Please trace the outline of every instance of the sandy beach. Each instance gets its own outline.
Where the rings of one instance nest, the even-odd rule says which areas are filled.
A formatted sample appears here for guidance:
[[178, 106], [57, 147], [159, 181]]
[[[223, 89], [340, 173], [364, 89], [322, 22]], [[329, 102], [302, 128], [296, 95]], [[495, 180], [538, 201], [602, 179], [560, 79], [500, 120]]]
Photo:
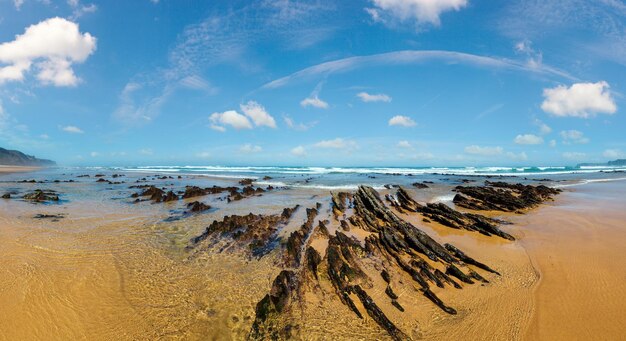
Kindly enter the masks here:
[[19, 166], [0, 165], [0, 174], [18, 173], [23, 172], [30, 172], [39, 170], [41, 167], [20, 166]]
[[[320, 204], [314, 226], [324, 221], [330, 236], [340, 232], [363, 242], [372, 232], [354, 225], [346, 231], [333, 215], [328, 189], [277, 189], [229, 203], [217, 194], [201, 198], [214, 208], [203, 214], [185, 215], [181, 210], [194, 199], [160, 203], [145, 200], [134, 204], [129, 185], [147, 175], [115, 176], [106, 172], [102, 178], [57, 174], [33, 176], [44, 181], [23, 183], [19, 174], [1, 177], [2, 191], [13, 193], [13, 199], [1, 201], [0, 212], [0, 304], [0, 340], [29, 339], [217, 339], [245, 339], [258, 321], [258, 305], [284, 266], [284, 245], [261, 257], [246, 256], [252, 246], [241, 247], [224, 234], [189, 247], [190, 240], [199, 235], [214, 221], [235, 214], [244, 216], [251, 212], [273, 214], [297, 203], [306, 208]], [[460, 284], [462, 289], [431, 285], [434, 294], [457, 312], [450, 315], [422, 296], [416, 282], [398, 268], [391, 267], [383, 252], [381, 258], [355, 254], [367, 281], [359, 282], [378, 307], [407, 338], [431, 340], [485, 339], [530, 340], [564, 340], [617, 339], [625, 330], [620, 318], [626, 306], [624, 230], [624, 180], [566, 187], [554, 200], [524, 214], [480, 212], [513, 222], [501, 228], [515, 237], [515, 241], [424, 221], [423, 216], [393, 208], [388, 212], [417, 227], [440, 243], [450, 243], [499, 272], [499, 276], [474, 267], [486, 280]], [[318, 280], [298, 290], [299, 308], [289, 308], [289, 318], [297, 320], [294, 339], [320, 339], [330, 335], [342, 339], [387, 339], [391, 336], [369, 315], [360, 320], [337, 297], [328, 270], [332, 263], [319, 263]], [[185, 176], [181, 178], [152, 176], [147, 181], [171, 189], [189, 184], [237, 185], [237, 180]], [[58, 203], [34, 204], [18, 198], [36, 188], [52, 189], [61, 195]], [[445, 197], [452, 187], [443, 183], [427, 189], [408, 189], [420, 203]], [[296, 210], [279, 234], [285, 238], [308, 219], [305, 210]], [[398, 310], [389, 299], [385, 282], [380, 276], [380, 269], [390, 269], [392, 287], [404, 311]], [[318, 233], [310, 237], [310, 245], [322, 255], [334, 241]], [[446, 271], [442, 263], [423, 258], [429, 266]], [[360, 312], [366, 307], [351, 293]], [[381, 196], [396, 192], [384, 188], [379, 190]], [[307, 274], [308, 259], [298, 276]], [[39, 213], [52, 218], [36, 218]], [[422, 259], [407, 254], [406, 259]]]
[[625, 330], [624, 315], [626, 308], [626, 248], [624, 242], [626, 238], [626, 200], [623, 195], [626, 190], [626, 181], [595, 183], [572, 187], [570, 192], [565, 193], [555, 204], [545, 207], [526, 217], [518, 225], [523, 234], [520, 243], [526, 250], [540, 273], [540, 280], [535, 290], [533, 319], [526, 336], [528, 340], [590, 340], [594, 339], [617, 340], [622, 338]]

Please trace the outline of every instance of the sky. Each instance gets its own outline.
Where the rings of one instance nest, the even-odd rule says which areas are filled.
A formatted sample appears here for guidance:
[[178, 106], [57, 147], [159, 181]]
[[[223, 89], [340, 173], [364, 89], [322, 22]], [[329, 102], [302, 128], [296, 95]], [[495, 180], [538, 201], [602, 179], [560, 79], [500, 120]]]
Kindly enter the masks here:
[[0, 0], [0, 146], [71, 165], [279, 165], [302, 166], [553, 166], [626, 158], [626, 119], [623, 112], [626, 90], [626, 3], [620, 0], [351, 0], [184, 1], [164, 0], [107, 1], [71, 0]]

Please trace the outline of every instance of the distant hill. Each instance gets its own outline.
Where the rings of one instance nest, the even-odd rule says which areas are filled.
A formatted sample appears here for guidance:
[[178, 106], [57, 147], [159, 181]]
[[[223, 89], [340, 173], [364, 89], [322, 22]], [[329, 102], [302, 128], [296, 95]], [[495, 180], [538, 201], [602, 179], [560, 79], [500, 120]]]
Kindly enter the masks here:
[[617, 159], [619, 160], [609, 161], [608, 164], [610, 166], [626, 166], [626, 159]]
[[577, 167], [588, 166], [626, 166], [626, 159], [617, 159], [617, 160], [606, 162], [608, 163], [582, 163], [577, 165]]
[[13, 150], [8, 150], [0, 147], [0, 165], [23, 166], [53, 166], [57, 164], [54, 161], [42, 159], [39, 159], [33, 156], [27, 155], [19, 151]]

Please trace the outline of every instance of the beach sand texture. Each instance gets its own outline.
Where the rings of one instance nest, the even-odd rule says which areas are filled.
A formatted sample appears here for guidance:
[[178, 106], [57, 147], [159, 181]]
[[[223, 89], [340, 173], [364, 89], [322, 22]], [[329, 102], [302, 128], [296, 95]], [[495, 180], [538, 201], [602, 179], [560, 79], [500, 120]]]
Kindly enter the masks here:
[[[107, 195], [84, 200], [79, 204], [41, 206], [12, 200], [0, 204], [0, 336], [0, 340], [31, 339], [241, 339], [247, 336], [254, 319], [256, 305], [269, 289], [279, 270], [271, 257], [252, 260], [227, 254], [201, 254], [194, 258], [181, 251], [191, 237], [197, 235], [213, 220], [232, 213], [244, 214], [254, 207], [271, 213], [297, 201], [306, 207], [323, 200], [326, 191], [292, 191], [281, 194], [270, 194], [231, 204], [216, 202], [211, 204], [230, 208], [230, 212], [194, 216], [183, 220], [163, 223], [173, 207], [147, 204], [127, 207]], [[413, 290], [409, 280], [397, 290], [406, 312], [401, 313], [384, 300], [385, 294], [380, 278], [371, 273], [375, 283], [369, 293], [387, 315], [411, 337], [429, 340], [487, 339], [496, 340], [566, 340], [619, 339], [626, 329], [622, 320], [626, 305], [626, 253], [625, 200], [621, 195], [626, 188], [626, 182], [610, 182], [570, 187], [554, 201], [524, 215], [505, 215], [516, 224], [503, 228], [518, 239], [514, 242], [432, 224], [426, 224], [408, 215], [401, 216], [441, 242], [449, 242], [501, 272], [502, 276], [489, 276], [490, 284], [466, 286], [461, 290], [436, 291], [440, 298], [458, 310], [458, 315], [447, 315]], [[388, 334], [369, 318], [357, 320], [344, 304], [308, 296], [303, 314], [302, 335], [316, 340], [332, 335], [336, 338], [388, 339]], [[58, 222], [31, 218], [43, 210], [47, 213], [67, 215]], [[64, 191], [80, 184], [67, 184]]]

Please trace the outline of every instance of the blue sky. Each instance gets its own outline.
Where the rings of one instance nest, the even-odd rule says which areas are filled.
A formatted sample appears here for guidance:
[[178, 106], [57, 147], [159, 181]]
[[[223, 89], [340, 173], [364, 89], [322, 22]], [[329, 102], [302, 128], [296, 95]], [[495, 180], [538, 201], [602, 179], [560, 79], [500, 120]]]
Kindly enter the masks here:
[[0, 145], [57, 161], [65, 165], [316, 165], [320, 166], [565, 165], [626, 157], [624, 103], [626, 72], [626, 4], [619, 0], [535, 0], [495, 2], [486, 0], [242, 1], [172, 1], [0, 0]]

